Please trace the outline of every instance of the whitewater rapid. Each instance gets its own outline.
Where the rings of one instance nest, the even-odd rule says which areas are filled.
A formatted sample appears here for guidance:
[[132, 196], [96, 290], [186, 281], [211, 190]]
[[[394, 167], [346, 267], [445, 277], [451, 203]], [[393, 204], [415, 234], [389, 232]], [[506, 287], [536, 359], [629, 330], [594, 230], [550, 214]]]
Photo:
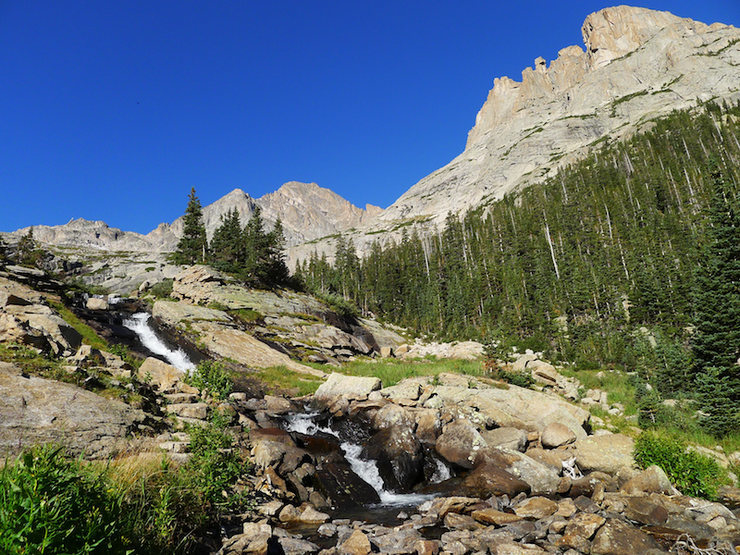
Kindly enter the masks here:
[[163, 342], [149, 324], [150, 316], [147, 312], [132, 314], [131, 318], [124, 320], [123, 325], [136, 333], [140, 341], [147, 349], [153, 353], [163, 357], [173, 366], [179, 370], [186, 373], [195, 368], [195, 364], [191, 361], [182, 349], [172, 350]]

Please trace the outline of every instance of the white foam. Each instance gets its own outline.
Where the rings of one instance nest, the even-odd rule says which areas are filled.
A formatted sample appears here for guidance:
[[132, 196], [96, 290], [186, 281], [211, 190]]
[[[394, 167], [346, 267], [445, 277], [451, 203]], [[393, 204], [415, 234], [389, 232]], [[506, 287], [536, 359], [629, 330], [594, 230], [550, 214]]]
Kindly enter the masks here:
[[186, 373], [195, 368], [195, 366], [182, 349], [172, 350], [159, 338], [149, 324], [150, 314], [143, 312], [134, 314], [131, 318], [124, 320], [123, 325], [135, 332], [144, 346], [153, 353], [161, 356], [167, 360], [171, 365]]

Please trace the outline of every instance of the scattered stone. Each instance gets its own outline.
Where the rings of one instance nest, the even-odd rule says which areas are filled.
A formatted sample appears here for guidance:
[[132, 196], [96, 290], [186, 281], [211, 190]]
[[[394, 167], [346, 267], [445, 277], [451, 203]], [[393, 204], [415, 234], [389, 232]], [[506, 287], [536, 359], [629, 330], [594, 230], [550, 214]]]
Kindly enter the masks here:
[[554, 514], [558, 509], [558, 504], [552, 500], [542, 497], [532, 497], [525, 500], [513, 509], [517, 515], [524, 518], [529, 518], [539, 520]]
[[554, 422], [549, 424], [548, 424], [542, 432], [540, 439], [543, 447], [551, 449], [572, 443], [576, 440], [576, 435], [570, 428], [558, 422]]

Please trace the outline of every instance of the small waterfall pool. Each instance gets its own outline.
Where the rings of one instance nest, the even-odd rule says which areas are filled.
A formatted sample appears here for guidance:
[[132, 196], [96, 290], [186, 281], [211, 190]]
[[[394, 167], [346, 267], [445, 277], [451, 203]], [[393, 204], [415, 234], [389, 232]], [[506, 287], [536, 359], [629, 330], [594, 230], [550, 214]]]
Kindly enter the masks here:
[[[404, 507], [415, 506], [435, 497], [435, 494], [407, 494], [397, 493], [387, 490], [379, 472], [376, 461], [360, 458], [363, 446], [347, 441], [342, 441], [338, 433], [329, 426], [318, 425], [315, 420], [320, 414], [316, 412], [294, 413], [287, 417], [285, 429], [290, 432], [296, 432], [311, 436], [321, 432], [332, 436], [338, 439], [345, 458], [354, 473], [372, 487], [379, 494], [381, 507]], [[450, 477], [450, 469], [443, 463], [437, 460], [437, 468], [432, 483], [440, 482]]]
[[174, 350], [167, 346], [156, 333], [149, 323], [151, 316], [147, 312], [133, 313], [133, 315], [123, 321], [123, 325], [134, 332], [144, 346], [153, 353], [162, 357], [169, 363], [181, 371], [187, 373], [194, 369], [195, 365], [189, 358], [185, 352], [181, 349]]

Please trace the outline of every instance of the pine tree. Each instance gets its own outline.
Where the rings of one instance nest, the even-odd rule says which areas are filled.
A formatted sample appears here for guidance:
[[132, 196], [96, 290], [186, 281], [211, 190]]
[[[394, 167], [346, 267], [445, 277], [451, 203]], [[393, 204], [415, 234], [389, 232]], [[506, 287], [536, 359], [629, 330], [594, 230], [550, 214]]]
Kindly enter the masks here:
[[288, 281], [290, 273], [285, 261], [284, 247], [285, 241], [282, 220], [278, 218], [273, 229], [267, 236], [265, 259], [266, 265], [264, 278], [267, 285], [274, 286], [278, 286], [285, 285]]
[[[696, 330], [693, 338], [694, 370], [700, 390], [702, 408], [708, 415], [704, 420], [704, 426], [713, 433], [721, 435], [731, 431], [732, 422], [736, 420], [737, 402], [740, 398], [740, 368], [737, 364], [740, 353], [740, 251], [740, 197], [735, 189], [724, 177], [714, 161], [712, 165], [713, 193], [707, 212], [706, 243], [701, 251], [696, 276], [694, 302]], [[731, 414], [724, 414], [729, 405]]]
[[210, 263], [217, 269], [228, 272], [237, 272], [243, 263], [244, 259], [241, 222], [236, 208], [230, 210], [224, 215], [221, 216], [221, 223], [214, 233], [209, 247]]
[[207, 259], [208, 249], [205, 226], [203, 222], [201, 203], [196, 195], [195, 188], [191, 188], [188, 204], [183, 219], [183, 234], [179, 241], [175, 252], [171, 253], [170, 260], [176, 264], [188, 264], [205, 263]]
[[30, 227], [26, 235], [23, 236], [19, 241], [16, 248], [17, 251], [16, 256], [19, 264], [24, 265], [33, 266], [38, 258], [37, 255], [36, 244], [33, 232], [33, 227]]

